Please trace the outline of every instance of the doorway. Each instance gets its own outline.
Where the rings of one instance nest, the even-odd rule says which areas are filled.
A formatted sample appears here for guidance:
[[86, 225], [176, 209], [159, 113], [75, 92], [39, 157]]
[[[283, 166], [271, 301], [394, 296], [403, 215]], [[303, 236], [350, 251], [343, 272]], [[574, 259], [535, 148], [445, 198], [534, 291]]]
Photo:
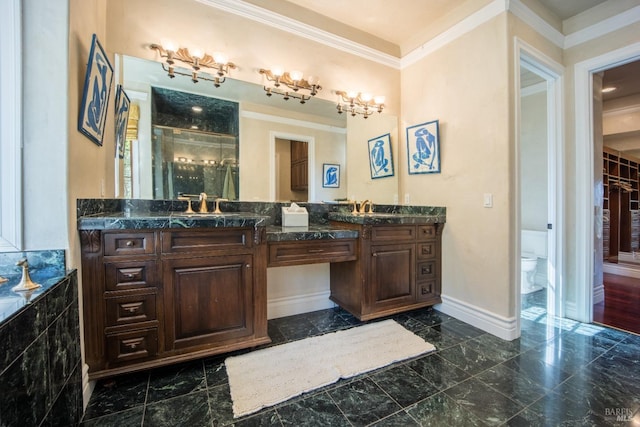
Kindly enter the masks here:
[[518, 253], [516, 270], [517, 322], [522, 318], [542, 321], [548, 316], [563, 316], [561, 277], [562, 271], [562, 255], [556, 248], [561, 247], [562, 226], [562, 194], [560, 190], [562, 179], [561, 119], [562, 99], [561, 78], [563, 67], [522, 41], [517, 40], [517, 94], [516, 144], [517, 216], [517, 230], [516, 237]]
[[575, 64], [575, 94], [576, 176], [576, 194], [575, 198], [576, 212], [575, 220], [576, 224], [575, 240], [571, 246], [576, 247], [576, 266], [575, 283], [579, 284], [575, 291], [575, 310], [570, 317], [576, 320], [587, 323], [593, 322], [594, 303], [603, 297], [603, 287], [599, 285], [598, 276], [602, 270], [603, 260], [602, 255], [595, 254], [597, 250], [604, 249], [602, 240], [604, 219], [603, 204], [599, 198], [604, 194], [602, 178], [603, 163], [602, 150], [596, 150], [596, 123], [594, 119], [594, 76], [605, 70], [632, 62], [640, 60], [640, 43], [635, 43], [594, 58]]

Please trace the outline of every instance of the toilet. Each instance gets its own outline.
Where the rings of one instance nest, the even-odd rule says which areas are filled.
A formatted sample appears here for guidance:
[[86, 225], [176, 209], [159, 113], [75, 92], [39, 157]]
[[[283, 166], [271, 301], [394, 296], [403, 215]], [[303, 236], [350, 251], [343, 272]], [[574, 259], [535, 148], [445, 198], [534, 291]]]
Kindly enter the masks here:
[[541, 287], [535, 284], [535, 280], [536, 270], [538, 258], [535, 254], [526, 252], [521, 254], [521, 294], [527, 294], [541, 289]]

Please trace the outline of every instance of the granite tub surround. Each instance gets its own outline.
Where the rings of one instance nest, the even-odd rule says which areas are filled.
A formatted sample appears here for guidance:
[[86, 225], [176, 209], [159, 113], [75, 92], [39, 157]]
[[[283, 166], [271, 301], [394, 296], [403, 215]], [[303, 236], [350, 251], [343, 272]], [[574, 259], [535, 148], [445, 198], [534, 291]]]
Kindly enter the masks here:
[[[65, 263], [65, 254], [63, 250], [45, 250], [41, 251], [11, 252], [0, 253], [0, 276], [9, 280], [0, 284], [0, 324], [17, 313], [31, 302], [35, 301], [41, 295], [45, 293], [53, 286], [60, 282], [67, 274]], [[22, 275], [22, 267], [15, 264], [22, 258], [27, 258], [29, 266], [29, 273], [32, 281], [42, 286], [29, 292], [15, 292], [11, 289], [20, 282]]]
[[0, 254], [2, 275], [12, 279], [0, 287], [4, 293], [14, 280], [19, 281], [21, 273], [16, 274], [13, 267], [15, 258], [28, 257], [32, 280], [42, 285], [31, 297], [29, 303], [22, 304], [24, 296], [17, 300], [19, 308], [0, 322], [0, 340], [3, 350], [0, 360], [0, 389], [4, 391], [0, 397], [0, 425], [77, 425], [82, 415], [82, 393], [77, 272], [64, 270], [64, 251], [36, 251]]

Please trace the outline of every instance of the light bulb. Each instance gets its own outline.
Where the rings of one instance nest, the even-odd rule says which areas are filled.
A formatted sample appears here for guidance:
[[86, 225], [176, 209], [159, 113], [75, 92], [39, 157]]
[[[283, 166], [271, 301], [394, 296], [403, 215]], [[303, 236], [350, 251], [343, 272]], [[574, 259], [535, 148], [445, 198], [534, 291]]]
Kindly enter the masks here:
[[368, 93], [362, 93], [361, 96], [361, 100], [366, 103], [370, 101], [372, 98], [373, 97], [372, 94]]
[[223, 53], [219, 52], [215, 52], [213, 55], [214, 61], [218, 64], [226, 64], [228, 61], [228, 57]]
[[358, 95], [358, 93], [354, 91], [348, 91], [347, 93], [347, 97], [350, 99], [356, 98]]
[[317, 78], [319, 77], [315, 76], [312, 75], [307, 77], [307, 80], [310, 85], [314, 85], [318, 84], [319, 79]]
[[170, 40], [167, 40], [162, 43], [164, 49], [167, 51], [175, 52], [176, 51], [178, 47], [177, 46], [174, 42]]
[[298, 81], [302, 79], [303, 75], [302, 71], [294, 70], [290, 72], [290, 76], [293, 81]]
[[379, 105], [384, 104], [385, 100], [385, 96], [375, 96], [374, 99], [375, 104]]
[[199, 59], [200, 59], [203, 57], [204, 53], [201, 49], [195, 48], [190, 52], [192, 57]]
[[276, 77], [280, 77], [283, 73], [284, 72], [283, 67], [279, 66], [273, 66], [271, 70], [272, 74]]

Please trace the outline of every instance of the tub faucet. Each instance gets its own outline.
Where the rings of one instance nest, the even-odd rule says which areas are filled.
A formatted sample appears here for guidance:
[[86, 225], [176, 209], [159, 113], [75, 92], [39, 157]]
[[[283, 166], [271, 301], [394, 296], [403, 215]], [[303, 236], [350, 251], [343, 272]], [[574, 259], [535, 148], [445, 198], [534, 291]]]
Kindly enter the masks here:
[[28, 269], [28, 263], [26, 258], [23, 258], [15, 264], [22, 267], [22, 277], [20, 283], [12, 288], [12, 291], [21, 292], [27, 291], [31, 291], [42, 286], [31, 281]]

